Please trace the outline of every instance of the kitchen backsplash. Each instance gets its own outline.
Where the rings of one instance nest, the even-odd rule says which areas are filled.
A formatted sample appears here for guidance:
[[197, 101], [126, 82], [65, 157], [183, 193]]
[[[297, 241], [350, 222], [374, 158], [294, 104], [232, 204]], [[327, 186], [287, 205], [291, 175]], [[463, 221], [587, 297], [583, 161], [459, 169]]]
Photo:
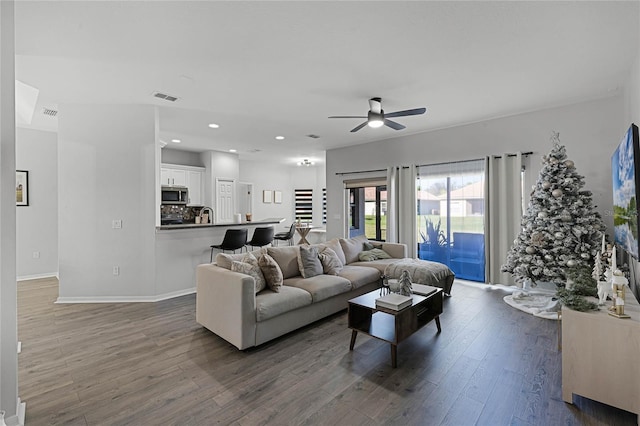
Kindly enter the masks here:
[[184, 223], [193, 223], [200, 212], [203, 206], [196, 206], [174, 205], [165, 204], [160, 207], [161, 218], [168, 218], [179, 219], [181, 218]]

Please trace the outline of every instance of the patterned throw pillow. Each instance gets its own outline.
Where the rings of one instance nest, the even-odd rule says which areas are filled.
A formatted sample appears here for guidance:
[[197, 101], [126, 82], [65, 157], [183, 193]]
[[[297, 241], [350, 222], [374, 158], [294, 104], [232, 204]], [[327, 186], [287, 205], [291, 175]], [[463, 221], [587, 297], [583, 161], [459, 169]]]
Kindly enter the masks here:
[[243, 257], [242, 262], [237, 261], [233, 261], [230, 269], [234, 272], [239, 272], [253, 277], [255, 281], [255, 294], [262, 290], [266, 288], [266, 282], [263, 274], [257, 260], [253, 254], [248, 253]]
[[299, 249], [298, 260], [298, 264], [300, 272], [303, 278], [309, 278], [314, 276], [323, 274], [323, 267], [318, 256], [318, 252], [317, 248], [312, 246], [302, 245]]
[[335, 251], [330, 248], [326, 247], [321, 250], [318, 256], [323, 267], [324, 274], [334, 275], [338, 275], [341, 270], [343, 269], [343, 265]]
[[278, 264], [272, 257], [265, 253], [258, 258], [258, 263], [263, 274], [268, 288], [275, 292], [280, 292], [280, 289], [283, 284], [283, 275], [281, 270]]
[[379, 259], [390, 259], [392, 258], [388, 253], [381, 249], [377, 248], [373, 248], [366, 251], [361, 252], [358, 256], [360, 261], [371, 261]]

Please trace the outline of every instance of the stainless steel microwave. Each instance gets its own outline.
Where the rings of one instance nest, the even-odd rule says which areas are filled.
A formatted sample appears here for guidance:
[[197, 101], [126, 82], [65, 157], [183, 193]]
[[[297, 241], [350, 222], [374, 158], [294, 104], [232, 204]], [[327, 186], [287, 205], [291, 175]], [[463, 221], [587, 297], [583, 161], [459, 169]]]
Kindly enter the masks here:
[[184, 186], [167, 186], [163, 185], [161, 188], [161, 196], [162, 204], [187, 204], [189, 201], [188, 192], [188, 188]]

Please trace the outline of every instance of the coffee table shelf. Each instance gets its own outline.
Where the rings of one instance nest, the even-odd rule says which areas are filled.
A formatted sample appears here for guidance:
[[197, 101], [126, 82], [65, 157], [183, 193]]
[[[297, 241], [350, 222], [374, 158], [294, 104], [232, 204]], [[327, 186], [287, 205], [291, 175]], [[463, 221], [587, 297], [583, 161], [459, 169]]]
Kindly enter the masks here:
[[358, 331], [391, 344], [392, 367], [397, 367], [397, 345], [434, 319], [436, 320], [437, 330], [441, 332], [439, 316], [442, 312], [442, 289], [434, 288], [434, 292], [425, 297], [417, 294], [412, 295], [412, 305], [398, 311], [375, 306], [375, 299], [381, 296], [379, 290], [375, 290], [350, 300], [349, 299], [348, 325], [352, 332], [350, 350], [353, 350]]

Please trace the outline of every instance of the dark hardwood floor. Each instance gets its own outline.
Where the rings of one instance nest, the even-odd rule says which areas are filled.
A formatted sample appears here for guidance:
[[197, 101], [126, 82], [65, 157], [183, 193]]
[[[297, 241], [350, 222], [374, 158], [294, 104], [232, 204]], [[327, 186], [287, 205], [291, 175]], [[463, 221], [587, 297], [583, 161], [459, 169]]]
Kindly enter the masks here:
[[389, 344], [360, 334], [353, 352], [348, 351], [351, 333], [346, 324], [346, 311], [252, 350], [239, 351], [195, 322], [195, 294], [155, 303], [107, 304], [54, 304], [58, 291], [56, 279], [42, 279], [18, 283], [19, 335], [23, 347], [19, 359], [19, 395], [27, 404], [26, 425], [205, 425], [222, 424], [245, 425], [568, 425], [636, 425], [636, 415], [576, 396], [572, 406], [561, 400], [561, 354], [557, 348], [557, 322], [529, 316], [503, 303], [504, 292], [454, 284], [451, 298], [445, 299], [441, 335], [433, 321], [398, 347], [398, 369], [391, 368]]

